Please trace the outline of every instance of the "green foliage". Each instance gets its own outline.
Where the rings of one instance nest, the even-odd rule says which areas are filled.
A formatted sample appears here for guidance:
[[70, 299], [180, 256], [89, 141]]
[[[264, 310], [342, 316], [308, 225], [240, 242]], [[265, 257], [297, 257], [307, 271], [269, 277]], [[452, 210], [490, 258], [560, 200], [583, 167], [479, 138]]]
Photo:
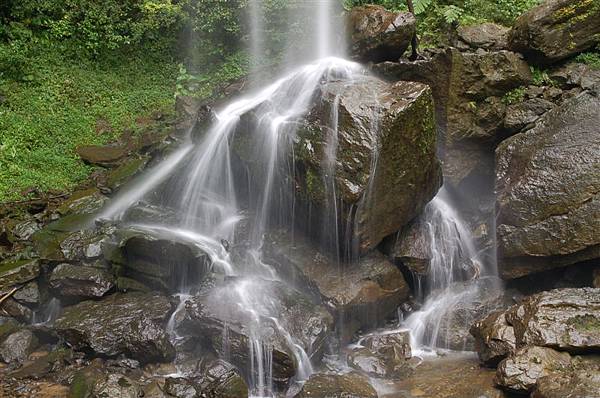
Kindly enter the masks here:
[[106, 50], [138, 45], [143, 42], [164, 48], [172, 45], [185, 15], [180, 4], [171, 0], [21, 0], [17, 1], [13, 0], [6, 6], [2, 18], [6, 27], [0, 31], [0, 38], [13, 39], [15, 26], [32, 31], [60, 41], [68, 40], [76, 43], [78, 52], [84, 51], [92, 55], [97, 55]]
[[508, 92], [502, 97], [502, 101], [505, 105], [509, 105], [519, 103], [523, 101], [524, 100], [526, 88], [524, 87], [518, 87]]
[[442, 13], [444, 17], [445, 22], [449, 24], [452, 24], [458, 21], [462, 14], [464, 13], [464, 9], [454, 5], [448, 5], [443, 8]]
[[[87, 177], [93, 168], [83, 164], [74, 151], [76, 146], [87, 144], [102, 144], [118, 138], [124, 130], [136, 128], [135, 118], [159, 111], [165, 113], [172, 112], [174, 101], [173, 96], [177, 64], [168, 55], [140, 51], [130, 52], [126, 55], [118, 54], [99, 60], [66, 57], [53, 41], [38, 40], [27, 43], [29, 50], [23, 57], [23, 62], [33, 68], [34, 76], [31, 81], [15, 80], [6, 76], [0, 83], [0, 167], [0, 202], [19, 198], [22, 190], [32, 187], [42, 190], [70, 188]], [[0, 42], [0, 54], [10, 53], [10, 44]], [[99, 120], [109, 127], [100, 131], [95, 128]]]
[[[417, 18], [417, 31], [420, 38], [421, 46], [427, 47], [439, 45], [447, 42], [449, 30], [458, 24], [467, 25], [490, 22], [511, 26], [517, 17], [542, 1], [543, 0], [412, 0]], [[346, 9], [365, 4], [378, 4], [394, 11], [407, 10], [407, 0], [343, 0]]]
[[554, 85], [554, 81], [550, 78], [547, 71], [531, 66], [533, 67], [530, 67], [532, 75], [532, 81], [534, 85], [539, 86], [550, 85]]
[[179, 64], [179, 71], [176, 81], [176, 87], [175, 96], [191, 96], [200, 98], [217, 97], [224, 87], [230, 83], [242, 77], [247, 73], [248, 67], [248, 62], [244, 53], [238, 52], [226, 58], [224, 62], [218, 65], [218, 67], [203, 71], [201, 74], [191, 74], [183, 63]]
[[575, 61], [588, 65], [592, 68], [598, 70], [600, 70], [600, 52], [586, 52], [578, 55], [575, 59]]

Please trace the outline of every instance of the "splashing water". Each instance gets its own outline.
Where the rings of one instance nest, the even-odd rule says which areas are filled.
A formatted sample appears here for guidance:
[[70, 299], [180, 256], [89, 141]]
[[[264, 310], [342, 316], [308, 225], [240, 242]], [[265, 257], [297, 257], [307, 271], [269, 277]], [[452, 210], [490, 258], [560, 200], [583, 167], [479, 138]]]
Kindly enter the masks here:
[[429, 271], [424, 289], [421, 280], [417, 278], [416, 289], [418, 297], [424, 301], [422, 308], [409, 316], [402, 325], [411, 332], [411, 345], [416, 353], [421, 355], [430, 353], [436, 348], [449, 349], [449, 336], [442, 332], [449, 322], [448, 318], [455, 310], [458, 305], [467, 305], [475, 301], [480, 297], [481, 280], [489, 280], [494, 284], [497, 272], [494, 263], [483, 261], [481, 253], [477, 249], [471, 232], [452, 204], [447, 190], [443, 187], [437, 195], [426, 207], [423, 226], [429, 245]]

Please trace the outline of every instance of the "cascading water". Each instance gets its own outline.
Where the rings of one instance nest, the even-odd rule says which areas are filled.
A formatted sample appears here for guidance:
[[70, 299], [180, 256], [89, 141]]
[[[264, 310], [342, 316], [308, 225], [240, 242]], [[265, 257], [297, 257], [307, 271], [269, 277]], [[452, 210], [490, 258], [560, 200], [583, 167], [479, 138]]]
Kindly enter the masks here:
[[[294, 224], [295, 188], [290, 177], [294, 169], [292, 148], [301, 119], [314, 103], [322, 85], [332, 81], [351, 83], [365, 74], [359, 65], [340, 58], [324, 57], [334, 47], [326, 42], [318, 47], [318, 60], [296, 69], [270, 85], [232, 103], [216, 113], [211, 127], [195, 143], [188, 135], [178, 149], [134, 183], [132, 188], [119, 194], [99, 217], [118, 219], [130, 228], [140, 229], [194, 244], [210, 256], [213, 272], [223, 274], [234, 282], [223, 289], [215, 289], [210, 298], [219, 311], [225, 325], [231, 320], [241, 321], [249, 338], [248, 347], [249, 369], [248, 380], [251, 395], [265, 397], [274, 395], [272, 361], [273, 349], [270, 340], [274, 333], [280, 336], [294, 358], [297, 380], [305, 380], [313, 371], [306, 348], [288, 332], [278, 319], [281, 311], [264, 280], [281, 281], [281, 276], [270, 266], [261, 261], [261, 245], [265, 233], [272, 224], [290, 226]], [[331, 113], [331, 124], [324, 156], [328, 165], [324, 179], [329, 181], [328, 219], [323, 224], [333, 223], [337, 231], [337, 213], [333, 179], [336, 153], [338, 99]], [[253, 141], [251, 157], [255, 168], [245, 190], [239, 187], [240, 173], [236, 165], [232, 141], [244, 129], [248, 129]], [[129, 222], [127, 210], [142, 199], [153, 204], [172, 209], [178, 216], [174, 220]], [[252, 2], [251, 9], [253, 57], [258, 58], [262, 50], [260, 3]], [[166, 327], [175, 345], [180, 338], [176, 329], [176, 319], [185, 309], [183, 301], [190, 298], [190, 286], [184, 283], [177, 296], [181, 301]], [[322, 1], [314, 11], [328, 11], [316, 19], [319, 29], [329, 30], [328, 15], [333, 9], [331, 1]], [[223, 357], [227, 357], [228, 333], [226, 325], [223, 331]], [[243, 248], [243, 255], [231, 256], [228, 247]], [[328, 35], [320, 32], [321, 42]]]
[[[417, 297], [424, 302], [421, 309], [411, 314], [402, 325], [411, 331], [411, 344], [418, 352], [431, 351], [436, 348], [448, 349], [451, 345], [447, 325], [450, 316], [459, 304], [464, 307], [478, 299], [482, 285], [497, 284], [497, 271], [494, 261], [485, 261], [481, 250], [478, 250], [470, 230], [454, 207], [447, 189], [442, 188], [435, 198], [427, 205], [423, 218], [422, 229], [427, 239], [430, 259], [428, 274], [424, 282], [417, 276]], [[465, 331], [470, 325], [464, 325]]]

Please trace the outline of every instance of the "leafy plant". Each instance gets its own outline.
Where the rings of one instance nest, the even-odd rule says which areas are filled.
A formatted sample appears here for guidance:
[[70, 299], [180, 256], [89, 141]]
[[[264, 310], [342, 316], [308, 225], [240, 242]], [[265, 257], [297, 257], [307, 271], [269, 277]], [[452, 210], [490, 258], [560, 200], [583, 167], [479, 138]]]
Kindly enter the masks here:
[[444, 16], [444, 20], [449, 24], [452, 24], [458, 21], [464, 12], [464, 11], [465, 10], [460, 7], [453, 5], [447, 5], [449, 6], [445, 6], [442, 10], [442, 15]]
[[502, 102], [506, 105], [510, 105], [522, 102], [524, 100], [526, 89], [525, 87], [518, 87], [506, 93], [502, 98]]
[[598, 52], [586, 52], [578, 55], [575, 59], [575, 61], [588, 65], [592, 68], [595, 69], [600, 70], [600, 53]]
[[554, 85], [554, 81], [550, 78], [547, 71], [532, 66], [530, 68], [532, 75], [532, 80], [533, 84], [537, 86], [550, 85]]

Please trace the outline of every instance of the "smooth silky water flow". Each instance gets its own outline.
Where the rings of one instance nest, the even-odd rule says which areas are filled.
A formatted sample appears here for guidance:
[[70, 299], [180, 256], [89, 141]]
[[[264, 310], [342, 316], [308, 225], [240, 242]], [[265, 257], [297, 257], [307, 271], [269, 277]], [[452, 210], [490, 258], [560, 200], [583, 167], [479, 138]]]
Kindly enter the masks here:
[[[294, 169], [292, 147], [299, 122], [318, 98], [321, 86], [329, 82], [346, 82], [350, 84], [366, 76], [361, 65], [334, 56], [333, 48], [344, 48], [341, 44], [332, 42], [333, 33], [343, 30], [333, 22], [337, 2], [330, 0], [321, 0], [306, 7], [315, 24], [312, 61], [287, 73], [270, 85], [251, 84], [252, 92], [216, 111], [215, 120], [199, 139], [192, 140], [192, 126], [177, 148], [115, 197], [98, 218], [119, 220], [130, 228], [140, 229], [196, 245], [211, 257], [212, 271], [233, 279], [235, 285], [213, 291], [210, 298], [221, 307], [225, 325], [230, 318], [242, 319], [249, 336], [250, 373], [248, 383], [251, 397], [274, 397], [272, 357], [273, 348], [268, 342], [273, 332], [281, 335], [296, 364], [296, 380], [300, 382], [307, 379], [314, 370], [306, 350], [280, 324], [278, 317], [280, 311], [265, 280], [286, 281], [272, 267], [261, 260], [262, 240], [270, 225], [284, 225], [291, 228], [294, 223], [294, 186], [288, 177]], [[442, 190], [426, 209], [427, 229], [432, 257], [429, 290], [422, 309], [408, 317], [402, 326], [411, 329], [414, 347], [435, 347], [440, 341], [436, 327], [443, 312], [451, 310], [452, 301], [468, 299], [468, 292], [452, 293], [450, 288], [454, 282], [494, 274], [482, 262], [468, 230], [450, 204]], [[337, 151], [337, 132], [339, 97], [335, 97], [326, 134], [324, 181], [327, 198], [327, 205], [321, 233], [330, 239], [323, 244], [338, 244], [340, 235], [338, 220], [339, 209], [334, 180]], [[256, 122], [251, 132], [257, 153], [251, 153], [259, 168], [244, 195], [240, 195], [232, 143], [243, 117], [250, 113]], [[251, 64], [255, 67], [265, 55], [265, 47], [262, 4], [256, 0], [251, 0], [249, 10]], [[170, 221], [127, 222], [127, 210], [143, 200], [174, 210], [180, 216]], [[191, 297], [191, 287], [184, 283], [176, 296], [180, 302], [166, 327], [176, 348], [180, 339], [175, 326], [177, 315], [185, 309], [185, 300]], [[244, 246], [243, 261], [233, 259], [226, 247]], [[223, 358], [228, 359], [228, 331], [226, 326], [223, 331]], [[377, 145], [373, 145], [372, 168], [377, 164]], [[374, 117], [370, 127], [376, 137], [377, 121]], [[367, 205], [368, 193], [359, 206]], [[341, 253], [340, 246], [329, 252]], [[468, 273], [477, 268], [477, 275]], [[352, 246], [350, 241], [343, 250]]]
[[413, 353], [417, 355], [435, 355], [437, 349], [450, 349], [450, 336], [444, 333], [446, 323], [450, 322], [450, 316], [457, 307], [467, 308], [480, 297], [480, 289], [485, 286], [499, 287], [496, 264], [493, 256], [484, 256], [483, 250], [477, 246], [470, 229], [454, 206], [448, 191], [443, 187], [425, 209], [422, 226], [428, 245], [430, 262], [426, 281], [422, 281], [420, 277], [416, 277], [416, 296], [422, 303], [422, 307], [417, 311], [409, 315], [406, 320], [401, 322], [402, 326], [410, 331]]
[[[273, 348], [268, 342], [273, 331], [282, 336], [294, 358], [297, 381], [306, 380], [314, 370], [305, 349], [280, 324], [278, 317], [280, 311], [265, 280], [280, 280], [278, 273], [270, 266], [261, 261], [262, 239], [270, 224], [292, 226], [294, 210], [294, 187], [287, 177], [294, 166], [292, 148], [298, 123], [318, 98], [320, 86], [331, 81], [350, 83], [365, 76], [361, 65], [331, 55], [332, 44], [327, 42], [331, 26], [329, 14], [334, 10], [332, 1], [321, 1], [312, 7], [318, 37], [312, 62], [298, 68], [263, 88], [256, 84], [252, 93], [232, 102], [216, 113], [214, 122], [196, 143], [191, 137], [192, 127], [177, 149], [135, 181], [104, 209], [98, 218], [118, 220], [129, 227], [196, 245], [210, 256], [213, 271], [234, 279], [234, 286], [212, 291], [209, 298], [221, 306], [223, 319], [242, 319], [249, 338], [250, 376], [248, 381], [251, 395], [257, 397], [273, 396], [272, 357]], [[242, 117], [251, 112], [257, 122], [251, 133], [259, 153], [252, 154], [260, 160], [258, 178], [251, 182], [245, 198], [240, 198], [231, 144]], [[180, 216], [170, 221], [127, 222], [127, 210], [142, 201], [157, 204], [174, 210]], [[261, 3], [251, 0], [249, 17], [251, 29], [251, 54], [255, 66], [264, 51]], [[332, 113], [326, 154], [330, 195], [333, 199], [331, 213], [336, 214], [333, 178], [337, 143], [337, 108]], [[175, 326], [178, 314], [185, 309], [185, 300], [191, 297], [191, 287], [184, 284], [176, 296], [180, 301], [166, 327], [176, 347], [180, 339]], [[225, 247], [243, 244], [246, 252], [242, 261], [234, 261]], [[247, 231], [241, 242], [238, 234], [241, 229]], [[223, 330], [223, 338], [227, 341], [228, 331]], [[224, 352], [229, 342], [223, 341]]]

